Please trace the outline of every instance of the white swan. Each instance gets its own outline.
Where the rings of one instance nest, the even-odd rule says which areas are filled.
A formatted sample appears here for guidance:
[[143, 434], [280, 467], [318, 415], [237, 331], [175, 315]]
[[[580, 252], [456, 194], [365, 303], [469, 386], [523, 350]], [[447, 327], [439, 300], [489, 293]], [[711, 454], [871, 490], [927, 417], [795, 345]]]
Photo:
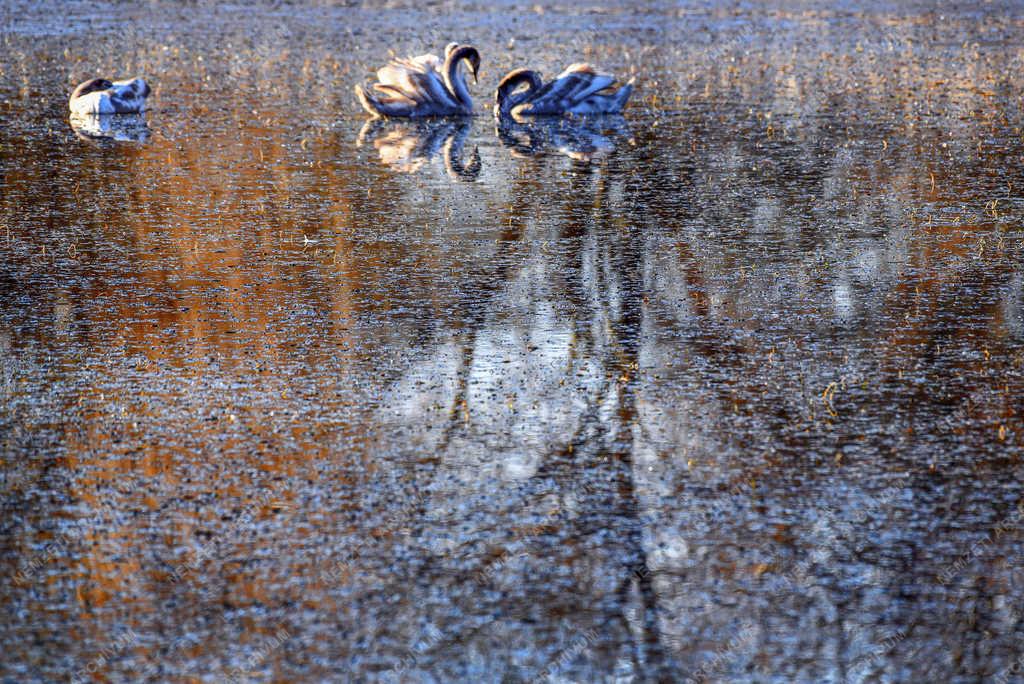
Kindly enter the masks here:
[[147, 97], [152, 93], [149, 85], [141, 78], [115, 81], [99, 78], [93, 78], [77, 86], [70, 97], [69, 106], [71, 113], [79, 115], [94, 115], [139, 113], [145, 110]]
[[378, 82], [369, 89], [357, 84], [355, 91], [364, 109], [375, 116], [408, 118], [415, 117], [470, 115], [473, 111], [473, 104], [465, 79], [459, 68], [462, 61], [467, 61], [475, 81], [480, 67], [480, 56], [475, 47], [451, 43], [446, 48], [444, 61], [431, 54], [405, 59], [394, 60], [377, 71]]
[[[565, 115], [616, 114], [621, 112], [632, 92], [634, 79], [618, 87], [616, 80], [612, 75], [599, 72], [589, 64], [578, 63], [569, 66], [553, 80], [545, 84], [536, 72], [525, 69], [514, 70], [504, 77], [495, 92], [494, 115], [499, 118], [510, 115], [514, 118], [543, 115]], [[525, 84], [526, 90], [520, 90]]]

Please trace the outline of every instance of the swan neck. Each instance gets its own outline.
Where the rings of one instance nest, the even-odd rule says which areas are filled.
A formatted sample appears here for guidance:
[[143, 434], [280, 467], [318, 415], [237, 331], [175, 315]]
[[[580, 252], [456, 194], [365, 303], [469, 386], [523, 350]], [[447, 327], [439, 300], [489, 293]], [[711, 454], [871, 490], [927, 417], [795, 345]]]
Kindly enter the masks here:
[[[496, 103], [501, 114], [506, 115], [518, 104], [528, 101], [542, 85], [536, 73], [525, 70], [519, 73], [511, 74], [499, 85], [496, 96]], [[524, 91], [517, 92], [518, 88], [524, 84], [528, 87]]]
[[451, 51], [446, 57], [444, 77], [446, 86], [459, 104], [468, 111], [472, 110], [473, 103], [464, 76], [459, 70], [459, 66], [462, 60], [467, 58], [468, 49], [464, 46]]

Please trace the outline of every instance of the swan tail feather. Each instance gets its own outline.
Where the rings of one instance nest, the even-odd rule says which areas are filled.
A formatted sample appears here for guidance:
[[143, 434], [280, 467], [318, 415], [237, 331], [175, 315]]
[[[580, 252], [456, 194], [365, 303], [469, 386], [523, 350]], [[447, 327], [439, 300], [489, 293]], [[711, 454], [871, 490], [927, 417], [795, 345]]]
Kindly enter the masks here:
[[369, 113], [377, 117], [402, 116], [407, 112], [409, 108], [407, 103], [400, 97], [383, 98], [379, 97], [373, 92], [366, 89], [361, 85], [355, 85], [355, 91], [357, 96], [364, 109]]
[[615, 107], [613, 113], [619, 113], [625, 106], [632, 93], [634, 86], [635, 78], [631, 78], [626, 84], [622, 86], [614, 96]]

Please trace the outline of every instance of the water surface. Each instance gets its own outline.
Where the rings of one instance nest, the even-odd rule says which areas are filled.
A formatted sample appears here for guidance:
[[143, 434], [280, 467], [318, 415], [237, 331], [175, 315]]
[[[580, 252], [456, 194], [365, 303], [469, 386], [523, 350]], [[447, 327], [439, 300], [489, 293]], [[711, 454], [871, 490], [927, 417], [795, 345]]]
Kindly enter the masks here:
[[[3, 681], [613, 681], [862, 682], [998, 680], [1024, 654], [1021, 460], [1024, 335], [1021, 65], [1024, 13], [1012, 2], [939, 11], [930, 3], [868, 3], [653, 3], [642, 7], [496, 4], [264, 5], [8, 2], [0, 10], [0, 483], [0, 638]], [[351, 90], [389, 55], [442, 49], [447, 40], [476, 43], [484, 54], [477, 117], [463, 121], [366, 125]], [[625, 118], [497, 127], [487, 114], [490, 89], [507, 69], [532, 64], [549, 75], [582, 58], [639, 81]], [[77, 81], [104, 72], [150, 78], [155, 102], [143, 125], [77, 133], [67, 122], [65, 96]]]

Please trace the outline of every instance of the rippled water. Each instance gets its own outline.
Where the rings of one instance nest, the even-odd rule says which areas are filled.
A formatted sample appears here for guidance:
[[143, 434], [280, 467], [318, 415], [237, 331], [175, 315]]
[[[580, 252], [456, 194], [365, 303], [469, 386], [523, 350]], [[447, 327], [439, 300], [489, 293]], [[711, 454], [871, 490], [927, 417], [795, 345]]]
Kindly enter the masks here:
[[[927, 3], [857, 8], [841, 3], [657, 3], [640, 7], [494, 4], [260, 5], [6, 2], [0, 10], [0, 483], [0, 673], [6, 681], [739, 681], [744, 682], [1013, 681], [1024, 649], [1021, 445], [1024, 438], [1024, 267], [1021, 87], [1024, 10], [1011, 2], [944, 10]], [[389, 54], [438, 50], [449, 40], [476, 43], [485, 57], [476, 117], [464, 121], [366, 124], [350, 90]], [[538, 65], [549, 75], [582, 58], [639, 81], [625, 118], [494, 127], [487, 100], [497, 78], [513, 66]], [[150, 78], [155, 108], [143, 121], [76, 133], [67, 122], [65, 97], [76, 81], [104, 72]]]

